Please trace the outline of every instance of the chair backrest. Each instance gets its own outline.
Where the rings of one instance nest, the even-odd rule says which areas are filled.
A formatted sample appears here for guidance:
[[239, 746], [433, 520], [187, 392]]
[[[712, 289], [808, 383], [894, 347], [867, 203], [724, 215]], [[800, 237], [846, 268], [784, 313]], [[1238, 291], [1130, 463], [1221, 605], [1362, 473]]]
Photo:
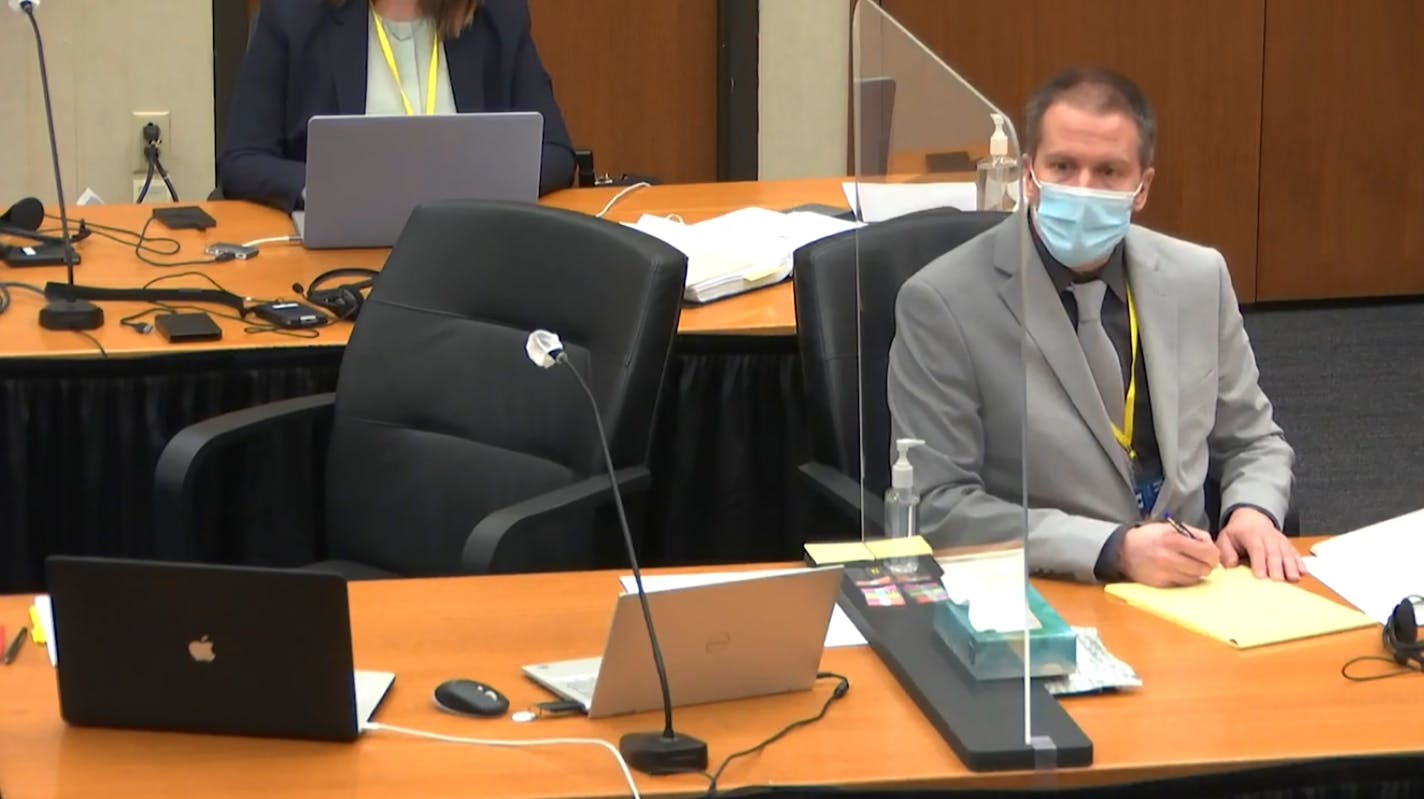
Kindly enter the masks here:
[[472, 528], [492, 511], [604, 471], [602, 452], [586, 397], [565, 367], [543, 370], [530, 362], [525, 346], [529, 331], [542, 328], [560, 334], [570, 361], [587, 380], [605, 422], [612, 457], [617, 468], [643, 464], [648, 454], [656, 404], [678, 323], [687, 260], [681, 252], [642, 233], [591, 216], [529, 204], [455, 201], [422, 205], [413, 212], [360, 314], [344, 356], [338, 384], [327, 470], [326, 521], [329, 555], [405, 574], [453, 573]]
[[953, 209], [932, 209], [881, 222], [812, 243], [796, 251], [793, 271], [799, 348], [807, 397], [813, 456], [855, 480], [861, 480], [861, 428], [864, 424], [866, 490], [874, 495], [884, 491], [889, 481], [890, 424], [886, 393], [888, 355], [895, 331], [895, 303], [901, 284], [931, 261], [1004, 220], [1001, 212], [963, 212]]

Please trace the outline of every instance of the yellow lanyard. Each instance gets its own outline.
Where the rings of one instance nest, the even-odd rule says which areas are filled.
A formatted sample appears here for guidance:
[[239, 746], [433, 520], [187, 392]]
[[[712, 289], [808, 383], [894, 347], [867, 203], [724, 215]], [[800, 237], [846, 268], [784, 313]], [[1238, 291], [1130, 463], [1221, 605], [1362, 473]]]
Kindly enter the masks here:
[[1130, 376], [1125, 399], [1123, 417], [1124, 423], [1122, 429], [1113, 423], [1112, 428], [1114, 437], [1127, 453], [1131, 460], [1135, 460], [1137, 456], [1132, 446], [1134, 426], [1136, 383], [1136, 368], [1139, 344], [1138, 324], [1130, 286], [1126, 290], [1130, 332], [1131, 352]]
[[[414, 111], [402, 84], [399, 72], [383, 24], [372, 5], [372, 22], [375, 27], [382, 53], [400, 94], [406, 115], [413, 115]], [[435, 110], [440, 41], [438, 35], [432, 33], [432, 53], [431, 53], [424, 115], [433, 115]]]

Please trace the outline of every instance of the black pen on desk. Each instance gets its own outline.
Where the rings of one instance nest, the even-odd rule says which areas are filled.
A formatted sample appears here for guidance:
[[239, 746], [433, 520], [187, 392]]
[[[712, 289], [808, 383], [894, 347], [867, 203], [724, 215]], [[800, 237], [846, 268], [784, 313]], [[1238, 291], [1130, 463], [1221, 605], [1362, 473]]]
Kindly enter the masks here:
[[13, 640], [9, 642], [0, 658], [0, 664], [9, 665], [14, 661], [22, 647], [25, 639], [29, 632], [27, 628], [22, 626]]

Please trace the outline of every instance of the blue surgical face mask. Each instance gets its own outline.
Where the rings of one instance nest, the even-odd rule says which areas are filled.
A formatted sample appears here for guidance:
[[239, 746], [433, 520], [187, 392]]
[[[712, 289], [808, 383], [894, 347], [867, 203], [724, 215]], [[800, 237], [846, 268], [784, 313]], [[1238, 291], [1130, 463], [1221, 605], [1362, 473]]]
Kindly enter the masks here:
[[1071, 269], [1097, 263], [1105, 259], [1129, 231], [1134, 199], [1142, 187], [1124, 192], [1075, 187], [1041, 182], [1030, 172], [1031, 177], [1038, 188], [1039, 198], [1034, 217], [1039, 234], [1046, 248], [1059, 261]]

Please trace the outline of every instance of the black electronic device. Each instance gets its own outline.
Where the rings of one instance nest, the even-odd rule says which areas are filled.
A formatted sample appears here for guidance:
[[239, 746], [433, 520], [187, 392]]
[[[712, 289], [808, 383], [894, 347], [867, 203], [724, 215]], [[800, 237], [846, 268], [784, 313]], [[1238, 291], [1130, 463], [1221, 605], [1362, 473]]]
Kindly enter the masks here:
[[171, 230], [193, 229], [204, 230], [216, 226], [216, 220], [204, 210], [196, 206], [175, 206], [153, 209], [152, 216]]
[[[70, 236], [66, 202], [64, 196], [52, 106], [42, 39], [34, 13], [36, 0], [11, 0], [11, 8], [24, 14], [29, 20], [35, 39], [52, 160], [61, 226], [61, 255], [67, 267], [67, 281], [70, 286], [74, 284], [73, 269], [76, 259]], [[58, 330], [91, 330], [103, 325], [103, 310], [88, 301], [65, 295], [50, 299], [40, 312], [39, 321], [43, 328]]]
[[1424, 642], [1419, 639], [1419, 617], [1424, 609], [1424, 597], [1412, 595], [1398, 603], [1383, 629], [1384, 644], [1396, 662], [1401, 665], [1415, 664], [1424, 670]]
[[500, 717], [509, 709], [509, 701], [503, 694], [486, 684], [477, 681], [465, 679], [453, 679], [439, 684], [433, 694], [433, 700], [440, 709], [459, 715], [483, 717]]
[[221, 329], [206, 312], [182, 312], [156, 315], [154, 325], [170, 343], [183, 343], [219, 340], [222, 336]]
[[[363, 292], [371, 288], [379, 274], [377, 270], [361, 268], [338, 268], [319, 274], [304, 290], [300, 284], [294, 283], [292, 288], [313, 304], [327, 311], [340, 320], [355, 320], [365, 300]], [[323, 288], [328, 283], [342, 278], [358, 278], [352, 282]]]
[[[46, 243], [35, 243], [24, 245], [0, 246], [0, 252], [6, 265], [17, 268], [41, 266], [65, 265], [69, 263], [78, 264], [83, 260], [73, 248], [62, 244]], [[66, 259], [66, 249], [70, 257]]]
[[616, 473], [596, 400], [583, 377], [568, 359], [558, 336], [546, 330], [536, 330], [527, 338], [526, 351], [534, 364], [547, 369], [558, 363], [566, 366], [588, 399], [610, 479], [617, 513], [639, 600], [660, 687], [664, 717], [664, 729], [660, 732], [643, 732], [627, 733], [620, 738], [619, 751], [629, 766], [649, 774], [663, 774], [687, 771], [704, 771], [708, 765], [708, 750], [705, 741], [674, 731], [672, 705], [666, 669], [658, 641], [633, 542], [622, 501]]
[[314, 307], [294, 301], [275, 301], [254, 305], [251, 310], [261, 319], [281, 328], [309, 328], [323, 326], [329, 319]]

